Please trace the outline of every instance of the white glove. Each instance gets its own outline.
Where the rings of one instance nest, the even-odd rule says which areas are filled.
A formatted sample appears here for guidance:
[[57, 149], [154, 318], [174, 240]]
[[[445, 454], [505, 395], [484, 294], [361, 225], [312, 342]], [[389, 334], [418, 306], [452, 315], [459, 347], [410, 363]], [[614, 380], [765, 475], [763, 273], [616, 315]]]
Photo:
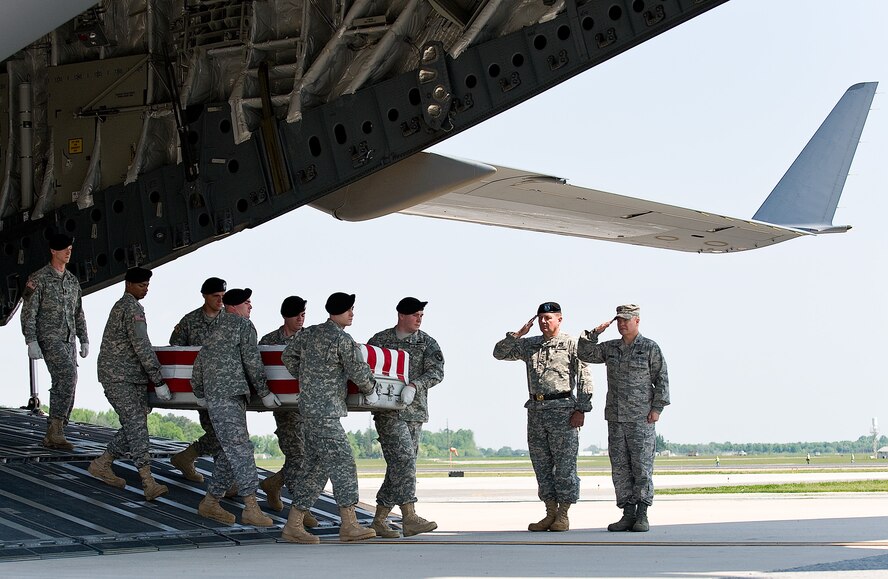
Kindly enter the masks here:
[[262, 397], [262, 402], [265, 407], [273, 409], [281, 406], [281, 403], [278, 397], [272, 391], [270, 393]]
[[197, 405], [203, 408], [205, 408], [207, 404], [205, 398], [196, 397], [195, 401]]
[[379, 396], [375, 388], [369, 393], [364, 393], [364, 399], [366, 404], [376, 404], [379, 400]]
[[402, 403], [409, 406], [413, 401], [415, 397], [416, 392], [416, 388], [413, 384], [409, 384], [404, 387], [401, 392], [400, 397]]
[[28, 355], [30, 359], [42, 359], [43, 355], [41, 350], [37, 341], [32, 341], [27, 344], [28, 350]]
[[172, 394], [169, 388], [166, 384], [163, 384], [155, 386], [155, 394], [159, 400], [164, 401], [170, 401], [172, 398]]
[[80, 357], [85, 359], [88, 355], [89, 351], [89, 343], [87, 342], [83, 342], [81, 343], [80, 352]]

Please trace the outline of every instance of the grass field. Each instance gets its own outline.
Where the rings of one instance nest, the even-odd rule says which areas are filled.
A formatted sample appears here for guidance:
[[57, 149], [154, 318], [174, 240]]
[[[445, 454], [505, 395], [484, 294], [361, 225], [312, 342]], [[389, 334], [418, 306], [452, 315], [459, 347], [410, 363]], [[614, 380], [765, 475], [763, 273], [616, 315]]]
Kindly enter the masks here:
[[[888, 473], [888, 461], [863, 458], [851, 463], [850, 456], [837, 455], [812, 457], [809, 465], [804, 456], [778, 455], [747, 456], [719, 458], [718, 467], [714, 456], [682, 457], [658, 457], [655, 461], [655, 475], [709, 474], [728, 475], [747, 473], [770, 474], [806, 472], [831, 473]], [[419, 459], [417, 465], [417, 477], [448, 477], [451, 470], [463, 471], [465, 477], [530, 477], [534, 474], [528, 457], [489, 457], [485, 458], [461, 458], [452, 462], [442, 459]], [[781, 493], [852, 492], [888, 492], [888, 480], [863, 480], [850, 482], [824, 482], [721, 486], [690, 488], [666, 488], [657, 490], [657, 494]], [[581, 476], [610, 476], [609, 460], [606, 456], [578, 457], [578, 469]], [[384, 459], [360, 459], [356, 461], [359, 476], [363, 478], [380, 478], [384, 476], [385, 464]], [[282, 460], [257, 460], [258, 466], [271, 470], [279, 470]]]
[[[812, 457], [809, 465], [803, 456], [779, 455], [751, 455], [741, 456], [719, 457], [718, 467], [714, 456], [684, 457], [658, 457], [655, 461], [655, 473], [660, 474], [738, 474], [751, 471], [776, 473], [802, 471], [835, 472], [863, 472], [867, 471], [888, 472], [888, 460], [878, 460], [860, 457], [852, 464], [849, 456], [837, 455]], [[462, 470], [468, 476], [532, 476], [533, 472], [529, 457], [487, 457], [483, 458], [458, 458], [451, 463], [447, 460], [422, 458], [417, 461], [417, 476], [446, 476], [449, 470]], [[581, 475], [594, 476], [609, 476], [611, 471], [607, 456], [578, 457], [578, 468]], [[385, 470], [384, 459], [358, 459], [356, 462], [360, 476], [382, 476]], [[270, 470], [278, 470], [282, 464], [282, 460], [258, 460], [257, 465]]]

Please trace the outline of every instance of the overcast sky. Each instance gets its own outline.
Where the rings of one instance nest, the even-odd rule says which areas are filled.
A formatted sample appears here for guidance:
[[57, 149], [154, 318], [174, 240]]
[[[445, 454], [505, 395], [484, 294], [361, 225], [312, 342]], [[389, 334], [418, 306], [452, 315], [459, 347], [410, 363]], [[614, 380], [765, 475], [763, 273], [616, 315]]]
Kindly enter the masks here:
[[[699, 255], [407, 216], [392, 216], [361, 224], [340, 223], [307, 207], [212, 245], [157, 269], [144, 304], [153, 343], [164, 346], [177, 319], [201, 304], [200, 283], [211, 274], [228, 280], [229, 287], [253, 287], [253, 320], [261, 335], [279, 326], [280, 300], [293, 293], [308, 299], [307, 324], [324, 322], [323, 302], [334, 290], [357, 294], [355, 323], [349, 331], [359, 342], [396, 322], [395, 303], [408, 294], [428, 301], [423, 328], [440, 342], [446, 359], [445, 380], [431, 392], [429, 430], [470, 428], [480, 446], [526, 448], [525, 373], [523, 363], [493, 360], [493, 343], [525, 323], [541, 301], [556, 300], [564, 307], [563, 331], [575, 335], [612, 317], [615, 305], [631, 302], [641, 304], [641, 332], [659, 343], [668, 362], [672, 402], [658, 424], [658, 432], [672, 442], [735, 442], [857, 439], [877, 416], [888, 426], [888, 399], [881, 357], [886, 351], [885, 265], [888, 168], [888, 117], [884, 85], [878, 90], [834, 223], [854, 225], [848, 234], [804, 238], [753, 251], [727, 255]], [[834, 2], [823, 0], [733, 0], [436, 147], [433, 151], [565, 177], [573, 184], [736, 217], [751, 217], [848, 86], [861, 81], [888, 81], [887, 3], [881, 0]], [[95, 361], [107, 313], [122, 293], [122, 284], [88, 296], [84, 302], [94, 352], [82, 364], [75, 406], [103, 410], [109, 407], [96, 380]], [[0, 406], [24, 405], [28, 394], [26, 349], [17, 318], [0, 332], [7, 377], [0, 392]], [[603, 406], [606, 383], [602, 366], [594, 366], [594, 408], [581, 432], [581, 445], [607, 445]], [[252, 434], [269, 434], [275, 429], [271, 414], [250, 413]], [[370, 425], [370, 414], [353, 412], [344, 422], [349, 431]], [[42, 399], [48, 402], [49, 376], [40, 362]], [[603, 337], [619, 337], [613, 327]]]

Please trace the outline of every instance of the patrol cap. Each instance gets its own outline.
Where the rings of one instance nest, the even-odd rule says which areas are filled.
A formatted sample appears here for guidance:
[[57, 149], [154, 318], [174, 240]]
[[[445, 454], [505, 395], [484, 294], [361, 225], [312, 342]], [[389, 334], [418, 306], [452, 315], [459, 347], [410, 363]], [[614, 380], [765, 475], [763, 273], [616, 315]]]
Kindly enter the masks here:
[[282, 317], [288, 318], [289, 317], [294, 317], [305, 311], [306, 307], [307, 301], [298, 296], [289, 296], [283, 300], [280, 311]]
[[49, 239], [49, 246], [51, 250], [60, 251], [65, 249], [73, 245], [74, 239], [66, 234], [60, 233], [55, 233]]
[[561, 306], [556, 302], [544, 302], [538, 307], [537, 314], [538, 315], [546, 313], [562, 313]]
[[242, 289], [238, 288], [234, 288], [225, 292], [223, 299], [223, 305], [237, 306], [242, 304], [248, 300], [252, 294], [252, 290], [249, 288]]
[[397, 304], [396, 309], [399, 314], [410, 315], [422, 311], [428, 302], [426, 301], [421, 301], [413, 297], [405, 297]]
[[204, 281], [201, 287], [201, 293], [207, 295], [226, 291], [227, 285], [225, 280], [215, 277], [210, 277]]
[[327, 300], [325, 306], [325, 310], [332, 315], [339, 315], [349, 310], [355, 304], [355, 294], [348, 294], [341, 292], [337, 292], [330, 295]]
[[134, 267], [127, 270], [125, 277], [125, 282], [138, 283], [142, 283], [150, 280], [153, 272], [149, 269], [138, 267]]
[[625, 305], [621, 305], [616, 308], [616, 317], [624, 319], [630, 319], [634, 317], [639, 317], [640, 311], [640, 306], [633, 304], [627, 304]]

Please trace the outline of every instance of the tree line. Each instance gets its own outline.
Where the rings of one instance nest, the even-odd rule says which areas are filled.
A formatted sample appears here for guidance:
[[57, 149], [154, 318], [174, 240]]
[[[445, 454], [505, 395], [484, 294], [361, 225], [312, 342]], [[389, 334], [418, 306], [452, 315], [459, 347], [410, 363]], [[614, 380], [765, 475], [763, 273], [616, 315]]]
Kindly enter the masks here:
[[[808, 442], [769, 443], [761, 442], [751, 443], [713, 442], [702, 444], [666, 442], [659, 434], [657, 440], [657, 451], [668, 450], [675, 454], [683, 455], [697, 453], [707, 455], [725, 455], [745, 453], [758, 455], [767, 454], [846, 454], [854, 453], [864, 455], [873, 454], [873, 435], [863, 435], [855, 440]], [[888, 445], [888, 436], [882, 435], [876, 443], [876, 447], [880, 448]]]
[[[864, 435], [855, 440], [824, 442], [756, 443], [709, 442], [704, 444], [694, 443], [678, 443], [667, 441], [660, 435], [656, 435], [657, 452], [667, 451], [681, 455], [697, 453], [706, 455], [755, 454], [844, 454], [853, 453], [867, 455], [873, 451], [873, 440], [871, 435]], [[421, 458], [449, 458], [451, 448], [455, 449], [460, 457], [506, 457], [527, 456], [529, 451], [505, 446], [498, 449], [477, 447], [473, 431], [469, 429], [444, 429], [436, 432], [424, 431], [418, 452]], [[152, 412], [148, 417], [148, 429], [151, 436], [186, 442], [194, 441], [204, 433], [200, 424], [182, 416]], [[347, 433], [354, 458], [383, 458], [375, 429], [367, 429]], [[73, 409], [70, 420], [116, 429], [120, 428], [119, 418], [114, 410], [100, 411]], [[253, 435], [251, 439], [256, 453], [265, 455], [271, 458], [283, 458], [276, 435]], [[877, 442], [877, 447], [888, 446], [888, 436], [882, 435]], [[598, 451], [598, 447], [593, 445], [585, 450]]]

